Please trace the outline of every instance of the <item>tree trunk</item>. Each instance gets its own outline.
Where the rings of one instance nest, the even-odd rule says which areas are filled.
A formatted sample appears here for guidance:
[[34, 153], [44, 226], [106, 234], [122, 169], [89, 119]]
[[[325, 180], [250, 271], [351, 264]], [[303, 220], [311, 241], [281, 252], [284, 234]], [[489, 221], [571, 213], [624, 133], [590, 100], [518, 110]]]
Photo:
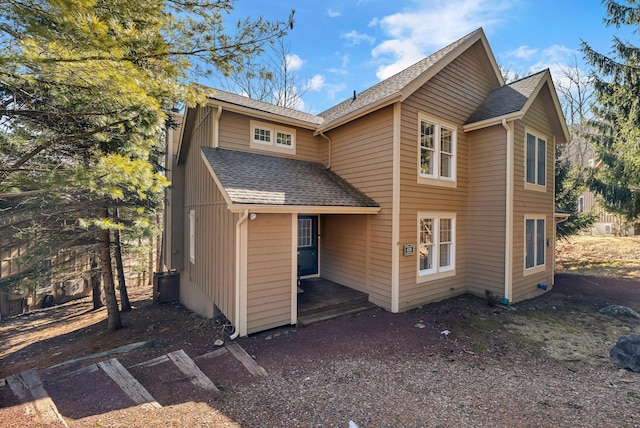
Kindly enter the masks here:
[[[99, 231], [100, 258], [103, 284], [108, 316], [108, 332], [114, 332], [122, 327], [122, 324], [116, 296], [114, 284], [110, 250], [110, 232], [107, 228]], [[101, 208], [100, 213], [102, 218], [108, 218], [108, 208]]]
[[125, 278], [122, 258], [122, 254], [120, 236], [120, 232], [116, 229], [114, 232], [114, 240], [115, 246], [114, 251], [116, 262], [117, 275], [118, 281], [120, 298], [121, 310], [123, 312], [127, 312], [131, 311], [131, 306], [128, 295]]
[[[120, 236], [120, 232], [117, 228], [114, 232], [114, 253], [116, 261], [116, 266], [119, 289], [120, 296], [121, 312], [127, 312], [131, 311], [131, 306], [128, 295], [125, 278], [122, 257], [122, 250]], [[118, 218], [118, 211], [115, 207], [113, 215], [116, 222]]]
[[92, 255], [90, 258], [90, 285], [92, 289], [93, 310], [96, 310], [100, 308], [104, 305], [102, 300], [101, 293], [102, 293], [100, 277], [100, 272], [98, 268], [98, 259], [97, 255]]

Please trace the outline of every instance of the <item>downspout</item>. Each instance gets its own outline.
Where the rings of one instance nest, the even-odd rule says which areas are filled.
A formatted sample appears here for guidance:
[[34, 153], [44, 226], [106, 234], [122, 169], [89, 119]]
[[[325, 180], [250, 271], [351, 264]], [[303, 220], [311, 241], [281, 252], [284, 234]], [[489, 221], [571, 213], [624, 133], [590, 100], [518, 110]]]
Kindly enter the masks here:
[[332, 143], [331, 139], [327, 136], [325, 135], [323, 131], [320, 131], [319, 135], [326, 139], [328, 142], [328, 163], [326, 167], [328, 169], [330, 169], [332, 164]]
[[247, 219], [250, 212], [246, 208], [236, 223], [235, 240], [235, 289], [235, 296], [234, 319], [235, 317], [234, 326], [234, 333], [230, 336], [230, 340], [236, 339], [240, 333], [240, 293], [241, 285], [240, 276], [241, 268], [240, 264], [241, 254], [241, 226]]
[[513, 180], [513, 151], [511, 143], [512, 135], [512, 131], [505, 118], [503, 118], [501, 124], [505, 129], [507, 134], [506, 139], [506, 184], [505, 207], [505, 249], [504, 272], [504, 295], [503, 304], [508, 304], [512, 299], [512, 265], [513, 243]]
[[221, 116], [223, 110], [222, 105], [218, 105], [217, 107], [216, 105], [216, 114], [214, 117], [214, 127], [213, 134], [214, 132], [213, 139], [214, 137], [213, 146], [215, 148], [219, 147], [219, 120]]

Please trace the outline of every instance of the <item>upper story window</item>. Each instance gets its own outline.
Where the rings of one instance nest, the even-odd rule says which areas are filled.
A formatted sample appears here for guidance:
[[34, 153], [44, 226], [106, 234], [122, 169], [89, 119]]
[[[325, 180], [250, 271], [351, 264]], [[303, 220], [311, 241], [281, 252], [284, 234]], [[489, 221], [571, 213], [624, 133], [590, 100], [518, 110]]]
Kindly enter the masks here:
[[426, 115], [419, 114], [419, 167], [418, 181], [422, 183], [429, 184], [449, 186], [455, 186], [456, 176], [456, 160], [457, 126], [444, 123]]
[[526, 160], [525, 187], [534, 190], [546, 190], [546, 157], [547, 144], [545, 139], [527, 130], [525, 144]]
[[255, 121], [250, 121], [251, 131], [251, 142], [250, 146], [257, 149], [287, 153], [295, 153], [295, 137], [296, 133], [295, 129], [283, 127], [278, 125]]

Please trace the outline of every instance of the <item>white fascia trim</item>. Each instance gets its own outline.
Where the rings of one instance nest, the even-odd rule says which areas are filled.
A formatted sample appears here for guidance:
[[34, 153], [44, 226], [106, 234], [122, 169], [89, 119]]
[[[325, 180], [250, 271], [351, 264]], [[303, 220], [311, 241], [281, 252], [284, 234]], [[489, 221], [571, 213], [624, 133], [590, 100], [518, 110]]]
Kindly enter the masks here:
[[512, 121], [517, 119], [521, 119], [524, 115], [523, 111], [519, 111], [513, 113], [472, 123], [464, 125], [462, 128], [464, 132], [468, 132], [489, 127], [492, 126], [499, 125], [505, 121]]
[[391, 312], [395, 313], [399, 312], [400, 291], [399, 290], [399, 269], [400, 221], [400, 157], [401, 135], [400, 130], [401, 126], [401, 103], [397, 102], [394, 106], [393, 127], [393, 132], [392, 189], [392, 255], [391, 278]]
[[384, 98], [373, 104], [369, 104], [346, 115], [340, 117], [334, 121], [318, 126], [313, 136], [319, 135], [321, 133], [337, 127], [366, 115], [372, 112], [392, 104], [402, 99], [402, 93], [397, 92]]
[[247, 209], [252, 213], [283, 213], [306, 214], [377, 214], [382, 209], [379, 207], [355, 207], [333, 206], [302, 206], [280, 205], [237, 204], [228, 203], [229, 209], [235, 213], [240, 213]]
[[218, 106], [222, 107], [226, 110], [266, 120], [312, 130], [316, 130], [318, 124], [302, 120], [254, 109], [229, 103], [215, 99], [210, 99], [208, 105], [211, 106]]

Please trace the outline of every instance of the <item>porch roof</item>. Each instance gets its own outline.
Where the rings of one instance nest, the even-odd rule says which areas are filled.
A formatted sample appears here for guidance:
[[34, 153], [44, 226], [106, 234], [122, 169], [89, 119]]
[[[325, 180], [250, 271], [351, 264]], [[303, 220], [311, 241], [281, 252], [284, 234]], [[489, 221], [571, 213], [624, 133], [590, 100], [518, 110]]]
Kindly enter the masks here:
[[371, 198], [321, 163], [305, 161], [281, 157], [207, 147], [202, 147], [202, 155], [213, 177], [231, 207], [251, 209], [257, 207], [263, 207], [268, 210], [298, 212], [303, 206], [305, 211], [340, 212], [378, 212], [381, 207]]

